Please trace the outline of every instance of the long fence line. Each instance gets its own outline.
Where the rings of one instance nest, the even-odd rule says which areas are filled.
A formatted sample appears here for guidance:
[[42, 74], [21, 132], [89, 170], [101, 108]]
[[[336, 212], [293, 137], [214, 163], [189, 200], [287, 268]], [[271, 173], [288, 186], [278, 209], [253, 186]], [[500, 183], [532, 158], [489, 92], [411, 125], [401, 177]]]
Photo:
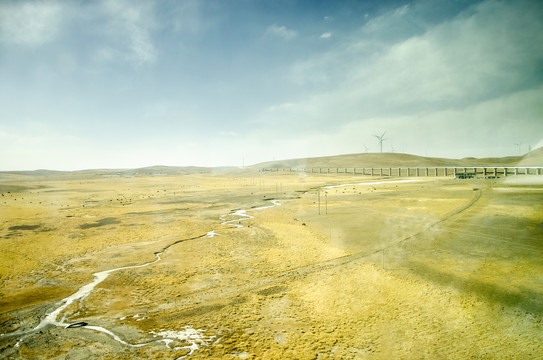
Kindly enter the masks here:
[[409, 177], [432, 176], [436, 177], [441, 176], [452, 176], [460, 178], [469, 178], [481, 176], [487, 178], [515, 175], [543, 175], [543, 167], [523, 167], [501, 166], [480, 166], [474, 167], [469, 167], [307, 167], [285, 168], [263, 168], [259, 171], [268, 172], [276, 172], [280, 171], [285, 172], [292, 172], [313, 173], [328, 174], [332, 173], [339, 174], [350, 174], [366, 176], [384, 176]]

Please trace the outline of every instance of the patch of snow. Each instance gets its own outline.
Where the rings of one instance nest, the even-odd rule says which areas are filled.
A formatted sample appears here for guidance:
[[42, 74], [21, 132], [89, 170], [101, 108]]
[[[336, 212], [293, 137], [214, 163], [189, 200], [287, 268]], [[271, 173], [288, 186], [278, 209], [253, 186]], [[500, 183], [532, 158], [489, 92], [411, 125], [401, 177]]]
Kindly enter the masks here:
[[[192, 355], [194, 351], [198, 350], [202, 346], [209, 346], [215, 338], [217, 336], [209, 336], [205, 335], [206, 330], [199, 329], [195, 329], [189, 326], [185, 326], [183, 330], [165, 330], [157, 332], [150, 332], [156, 336], [162, 337], [164, 339], [158, 340], [165, 343], [168, 348], [175, 350], [187, 349], [190, 351], [188, 355]], [[187, 343], [188, 345], [177, 347], [172, 347], [171, 344], [176, 340], [181, 341]]]

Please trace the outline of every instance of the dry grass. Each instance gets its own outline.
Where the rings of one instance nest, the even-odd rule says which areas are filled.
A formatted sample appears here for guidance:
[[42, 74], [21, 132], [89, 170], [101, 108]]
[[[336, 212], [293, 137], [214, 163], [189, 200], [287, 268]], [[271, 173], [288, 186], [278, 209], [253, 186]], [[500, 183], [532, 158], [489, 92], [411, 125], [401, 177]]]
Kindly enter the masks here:
[[[3, 182], [4, 189], [11, 188], [3, 196], [0, 261], [0, 333], [32, 327], [49, 306], [91, 280], [93, 272], [153, 260], [154, 253], [175, 242], [153, 266], [115, 272], [86, 299], [66, 312], [72, 319], [106, 327], [134, 344], [152, 339], [151, 331], [178, 330], [190, 325], [220, 339], [214, 345], [200, 348], [191, 358], [339, 359], [440, 358], [536, 358], [542, 351], [543, 284], [539, 275], [543, 269], [543, 188], [539, 185], [509, 185], [484, 181], [433, 179], [424, 182], [353, 186], [321, 190], [321, 212], [319, 216], [317, 190], [320, 186], [376, 180], [352, 176], [255, 173], [248, 172], [124, 178], [103, 178], [89, 175], [86, 179], [12, 178]], [[16, 358], [93, 357], [108, 358], [160, 357], [171, 358], [182, 355], [157, 344], [134, 349], [120, 344], [105, 335], [83, 328], [70, 330], [52, 327], [24, 341], [18, 349], [14, 349], [15, 337], [0, 337], [0, 351]], [[241, 230], [221, 225], [220, 216], [242, 208], [255, 218], [241, 222]], [[282, 206], [260, 210], [249, 210], [269, 203], [272, 198], [281, 199]], [[214, 228], [221, 236], [199, 238]]]

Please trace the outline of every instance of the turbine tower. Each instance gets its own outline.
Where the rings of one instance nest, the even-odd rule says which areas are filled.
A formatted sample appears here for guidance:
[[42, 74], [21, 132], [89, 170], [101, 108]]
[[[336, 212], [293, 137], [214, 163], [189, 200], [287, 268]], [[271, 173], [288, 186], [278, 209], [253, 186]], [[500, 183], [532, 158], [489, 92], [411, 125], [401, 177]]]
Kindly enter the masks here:
[[384, 138], [384, 137], [386, 133], [386, 130], [383, 134], [379, 135], [374, 135], [374, 137], [376, 137], [378, 139], [380, 151], [382, 154], [382, 149], [383, 141], [387, 140], [389, 140]]

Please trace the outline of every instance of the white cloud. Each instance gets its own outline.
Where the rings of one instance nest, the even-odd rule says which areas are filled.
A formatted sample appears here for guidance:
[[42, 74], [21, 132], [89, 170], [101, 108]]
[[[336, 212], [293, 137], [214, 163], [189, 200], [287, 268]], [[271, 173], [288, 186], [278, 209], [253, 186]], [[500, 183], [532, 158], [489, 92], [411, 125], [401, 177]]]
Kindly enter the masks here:
[[156, 55], [156, 51], [148, 33], [138, 28], [134, 28], [132, 32], [131, 37], [131, 49], [133, 54], [132, 58], [136, 63], [141, 64], [155, 61]]
[[105, 44], [98, 50], [97, 57], [102, 60], [117, 60], [128, 61], [138, 65], [142, 65], [155, 62], [157, 55], [157, 51], [154, 45], [151, 34], [156, 25], [154, 17], [153, 6], [152, 2], [129, 2], [122, 0], [104, 2], [103, 7], [107, 22], [107, 33], [104, 33], [105, 39]]
[[329, 32], [328, 32], [321, 34], [320, 38], [325, 39], [327, 39], [331, 37], [333, 35]]
[[[480, 157], [513, 155], [517, 153], [515, 143], [522, 142], [527, 147], [530, 143], [533, 149], [540, 144], [543, 127], [540, 117], [543, 112], [543, 86], [472, 105], [462, 109], [448, 109], [390, 116], [384, 115], [368, 118], [352, 119], [348, 122], [327, 128], [320, 127], [303, 126], [303, 118], [316, 116], [320, 110], [315, 103], [305, 104], [303, 108], [299, 104], [295, 109], [298, 113], [284, 112], [273, 118], [285, 120], [279, 124], [272, 125], [250, 135], [248, 139], [259, 138], [266, 141], [268, 153], [274, 153], [279, 158], [287, 158], [365, 152], [364, 144], [372, 151], [378, 151], [377, 142], [373, 135], [387, 131], [383, 151], [390, 152], [393, 148], [397, 151], [423, 155], [459, 158], [470, 156]], [[342, 116], [341, 106], [330, 106], [338, 111], [335, 115], [332, 110], [323, 115], [332, 120]], [[284, 131], [286, 123], [290, 131]], [[279, 107], [275, 111], [288, 109]]]
[[205, 30], [210, 26], [211, 20], [208, 18], [204, 18], [202, 6], [203, 6], [203, 2], [198, 0], [186, 0], [182, 1], [174, 1], [175, 6], [172, 11], [172, 24], [175, 31], [183, 33], [197, 34]]
[[95, 59], [101, 62], [111, 62], [116, 60], [117, 59], [122, 58], [122, 53], [110, 47], [104, 46], [106, 47], [101, 47], [97, 49], [96, 50], [94, 55]]
[[266, 34], [269, 35], [276, 36], [284, 39], [289, 40], [297, 36], [297, 32], [293, 30], [289, 29], [288, 29], [284, 26], [279, 26], [275, 24], [273, 24], [266, 29]]
[[407, 106], [414, 103], [439, 107], [448, 106], [464, 106], [475, 101], [485, 100], [489, 96], [498, 96], [523, 86], [536, 66], [543, 60], [543, 44], [533, 35], [543, 33], [543, 26], [536, 11], [530, 15], [525, 13], [526, 9], [505, 3], [487, 1], [474, 8], [474, 12], [464, 14], [453, 20], [439, 25], [422, 35], [413, 37], [390, 47], [388, 51], [359, 67], [353, 75], [356, 80], [367, 84], [356, 88], [362, 94], [376, 98], [389, 98], [388, 104]]
[[113, 61], [128, 62], [139, 65], [155, 62], [157, 55], [157, 51], [153, 41], [152, 33], [157, 27], [154, 10], [154, 3], [145, 1], [110, 0], [90, 3], [81, 12], [80, 5], [75, 2], [61, 2], [53, 0], [49, 1], [26, 1], [0, 2], [0, 42], [36, 47], [55, 41], [65, 31], [63, 38], [70, 38], [73, 32], [77, 36], [84, 36], [92, 40], [88, 42], [84, 41], [73, 48], [86, 47], [95, 48], [95, 58], [101, 61]]
[[[543, 42], [538, 34], [543, 34], [543, 24], [540, 20], [541, 11], [528, 13], [525, 8], [506, 3], [488, 1], [450, 21], [435, 26], [422, 35], [414, 36], [400, 42], [375, 44], [373, 39], [368, 40], [362, 33], [330, 51], [295, 64], [291, 68], [291, 80], [299, 86], [307, 86], [306, 95], [296, 101], [299, 107], [292, 107], [292, 112], [321, 114], [324, 122], [331, 111], [326, 107], [333, 106], [339, 122], [349, 121], [347, 112], [348, 108], [354, 112], [351, 116], [372, 117], [378, 114], [406, 113], [432, 109], [459, 108], [521, 90], [537, 75], [538, 67], [543, 61]], [[409, 8], [403, 7], [381, 19], [386, 23], [409, 12]], [[308, 125], [314, 123], [315, 119], [307, 118]]]
[[24, 2], [5, 3], [0, 4], [0, 41], [6, 43], [19, 44], [29, 46], [40, 46], [55, 40], [58, 33], [62, 15], [61, 7], [56, 1], [44, 1]]
[[[496, 152], [509, 148], [507, 134], [529, 137], [535, 132], [543, 132], [537, 113], [542, 114], [543, 110], [536, 100], [543, 94], [540, 88], [531, 92], [535, 85], [541, 83], [541, 73], [538, 67], [543, 61], [543, 43], [539, 34], [543, 34], [542, 11], [541, 6], [521, 6], [511, 3], [486, 1], [447, 21], [429, 28], [422, 34], [417, 33], [401, 41], [385, 41], [375, 37], [366, 37], [366, 27], [354, 37], [330, 51], [295, 64], [291, 68], [291, 80], [297, 85], [305, 88], [305, 92], [296, 99], [286, 99], [285, 104], [271, 107], [261, 113], [257, 122], [268, 131], [289, 129], [285, 136], [292, 134], [332, 134], [334, 130], [349, 124], [359, 124], [338, 138], [337, 147], [346, 150], [350, 142], [344, 140], [348, 133], [358, 136], [365, 131], [372, 133], [394, 128], [412, 136], [405, 143], [404, 149], [422, 150], [416, 143], [425, 143], [428, 136], [439, 138], [440, 133], [446, 138], [460, 126], [471, 131], [463, 132], [458, 146], [467, 150], [470, 144], [478, 141]], [[403, 7], [379, 18], [384, 24], [405, 17], [416, 20], [409, 7]], [[374, 19], [369, 26], [376, 32], [382, 26]], [[442, 147], [456, 148], [454, 141], [441, 142]], [[500, 132], [493, 142], [491, 132]]]
[[330, 137], [338, 143], [355, 144], [361, 140], [371, 145], [376, 145], [372, 134], [388, 130], [387, 136], [390, 140], [384, 145], [388, 152], [392, 145], [397, 150], [423, 155], [427, 153], [433, 156], [460, 158], [468, 156], [484, 157], [489, 156], [501, 156], [515, 154], [515, 142], [521, 141], [527, 144], [537, 144], [543, 132], [543, 123], [538, 120], [543, 112], [543, 104], [539, 101], [543, 96], [543, 87], [525, 91], [475, 104], [462, 109], [449, 109], [417, 113], [403, 116], [386, 116], [353, 121], [343, 126]]

